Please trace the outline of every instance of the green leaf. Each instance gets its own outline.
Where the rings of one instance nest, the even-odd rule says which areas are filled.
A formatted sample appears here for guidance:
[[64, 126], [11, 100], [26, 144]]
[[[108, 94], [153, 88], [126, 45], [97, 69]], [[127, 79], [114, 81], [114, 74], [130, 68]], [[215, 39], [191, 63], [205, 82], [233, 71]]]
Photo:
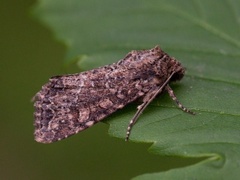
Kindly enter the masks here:
[[[59, 0], [41, 0], [35, 10], [35, 15], [52, 28], [57, 38], [63, 41], [69, 46], [67, 56], [68, 61], [75, 59], [79, 60], [78, 64], [81, 69], [85, 70], [111, 63], [123, 58], [125, 54], [134, 49], [146, 49], [151, 48], [158, 44], [167, 52], [178, 59], [187, 69], [187, 74], [181, 82], [171, 85], [180, 101], [187, 107], [194, 110], [198, 115], [192, 116], [179, 110], [166, 94], [158, 97], [144, 112], [133, 128], [130, 139], [134, 141], [152, 143], [149, 151], [161, 155], [187, 157], [205, 157], [206, 159], [197, 164], [164, 172], [158, 172], [150, 174], [141, 175], [135, 178], [138, 179], [237, 179], [239, 174], [240, 144], [240, 69], [240, 0], [196, 0], [192, 1], [188, 0], [126, 0], [118, 1], [106, 0], [98, 1], [90, 0], [86, 1], [72, 0], [67, 1]], [[115, 137], [124, 138], [129, 121], [136, 111], [136, 105], [133, 104], [110, 116], [106, 122], [110, 124], [109, 133]]]

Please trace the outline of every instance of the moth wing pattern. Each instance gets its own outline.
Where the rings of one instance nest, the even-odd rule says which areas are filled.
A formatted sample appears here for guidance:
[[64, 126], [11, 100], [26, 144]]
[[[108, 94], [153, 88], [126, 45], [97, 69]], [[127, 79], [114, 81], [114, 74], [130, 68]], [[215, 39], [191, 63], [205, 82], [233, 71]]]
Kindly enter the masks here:
[[184, 69], [179, 62], [172, 58], [157, 46], [154, 48], [149, 50], [133, 51], [127, 54], [125, 58], [115, 63], [91, 70], [75, 74], [52, 77], [34, 97], [35, 104], [34, 102], [35, 111], [34, 115], [35, 119], [35, 140], [44, 143], [51, 143], [66, 138], [83, 130], [93, 125], [111, 114], [117, 110], [122, 108], [127, 104], [141, 97], [145, 97], [153, 89], [158, 89], [167, 83], [168, 79], [172, 81], [179, 80], [184, 76]]
[[[93, 125], [115, 111], [125, 106], [129, 102], [125, 100], [127, 92], [126, 86], [116, 83], [110, 88], [106, 88], [106, 82], [102, 79], [94, 79], [94, 76], [90, 76], [93, 74], [86, 73], [85, 75], [71, 75], [51, 78], [49, 83], [44, 86], [41, 92], [36, 95], [35, 108], [36, 106], [35, 119], [35, 125], [36, 129], [35, 133], [36, 141], [51, 143], [49, 142], [60, 140], [77, 133]], [[133, 94], [129, 101], [136, 100], [137, 96]], [[79, 81], [81, 85], [76, 86], [74, 81]], [[120, 82], [124, 82], [123, 78]], [[109, 83], [107, 86], [111, 86]], [[96, 72], [98, 76], [100, 75]]]

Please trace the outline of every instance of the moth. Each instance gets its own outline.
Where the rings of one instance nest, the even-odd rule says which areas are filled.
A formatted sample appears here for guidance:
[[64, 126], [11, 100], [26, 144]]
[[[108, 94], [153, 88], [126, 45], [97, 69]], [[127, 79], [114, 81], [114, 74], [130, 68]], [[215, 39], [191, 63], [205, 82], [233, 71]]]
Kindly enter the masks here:
[[34, 97], [35, 116], [35, 131], [34, 133], [36, 142], [46, 143], [50, 143], [61, 140], [92, 126], [119, 109], [132, 102], [141, 98], [142, 102], [137, 108], [137, 112], [131, 120], [128, 126], [126, 136], [126, 140], [128, 140], [133, 126], [143, 111], [155, 97], [163, 91], [167, 91], [171, 98], [175, 101], [179, 108], [188, 113], [195, 114], [186, 108], [179, 102], [169, 84], [172, 81], [176, 81], [181, 80], [184, 75], [185, 70], [180, 63], [175, 58], [171, 57], [158, 46], [154, 48], [149, 50], [142, 50], [138, 51], [134, 50], [129, 53], [122, 59], [115, 63], [80, 73], [52, 77]]

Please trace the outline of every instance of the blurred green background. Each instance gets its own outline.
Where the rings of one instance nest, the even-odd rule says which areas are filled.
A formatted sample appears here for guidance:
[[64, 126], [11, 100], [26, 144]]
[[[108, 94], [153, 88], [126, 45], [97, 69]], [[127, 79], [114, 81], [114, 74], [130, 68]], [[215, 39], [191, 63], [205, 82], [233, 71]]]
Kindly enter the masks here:
[[54, 34], [40, 23], [31, 18], [30, 13], [31, 7], [37, 2], [33, 0], [2, 0], [0, 3], [0, 37], [1, 41], [0, 46], [0, 74], [1, 91], [0, 112], [0, 133], [1, 137], [0, 144], [0, 179], [127, 179], [145, 173], [167, 170], [173, 168], [181, 167], [195, 162], [196, 160], [167, 157], [161, 157], [148, 153], [147, 149], [151, 144], [145, 144], [127, 143], [120, 139], [113, 138], [107, 135], [108, 124], [100, 123], [89, 129], [63, 141], [46, 145], [35, 142], [33, 138], [33, 104], [30, 100], [34, 95], [48, 79], [53, 75], [78, 72], [77, 65], [72, 65], [67, 67], [63, 67], [66, 48], [61, 42], [57, 42], [54, 38]]

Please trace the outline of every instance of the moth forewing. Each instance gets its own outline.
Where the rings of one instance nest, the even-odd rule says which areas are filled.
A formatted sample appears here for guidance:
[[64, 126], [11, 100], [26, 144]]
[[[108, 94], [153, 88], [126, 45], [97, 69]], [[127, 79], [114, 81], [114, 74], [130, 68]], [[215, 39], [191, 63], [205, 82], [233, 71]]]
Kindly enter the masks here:
[[79, 132], [97, 123], [117, 110], [122, 108], [126, 105], [140, 98], [143, 99], [143, 104], [139, 106], [137, 113], [131, 121], [128, 128], [126, 140], [129, 138], [131, 128], [141, 113], [154, 98], [158, 94], [166, 88], [173, 100], [175, 100], [180, 108], [188, 112], [175, 97], [168, 84], [172, 81], [180, 80], [184, 74], [184, 69], [178, 61], [170, 56], [160, 49], [157, 45], [155, 48], [148, 50], [132, 51], [124, 58], [115, 63], [87, 71], [75, 74], [65, 75], [52, 77], [35, 96], [34, 100], [35, 114], [34, 112], [35, 122], [34, 124], [35, 128], [35, 140], [42, 143], [50, 143], [61, 140]]

